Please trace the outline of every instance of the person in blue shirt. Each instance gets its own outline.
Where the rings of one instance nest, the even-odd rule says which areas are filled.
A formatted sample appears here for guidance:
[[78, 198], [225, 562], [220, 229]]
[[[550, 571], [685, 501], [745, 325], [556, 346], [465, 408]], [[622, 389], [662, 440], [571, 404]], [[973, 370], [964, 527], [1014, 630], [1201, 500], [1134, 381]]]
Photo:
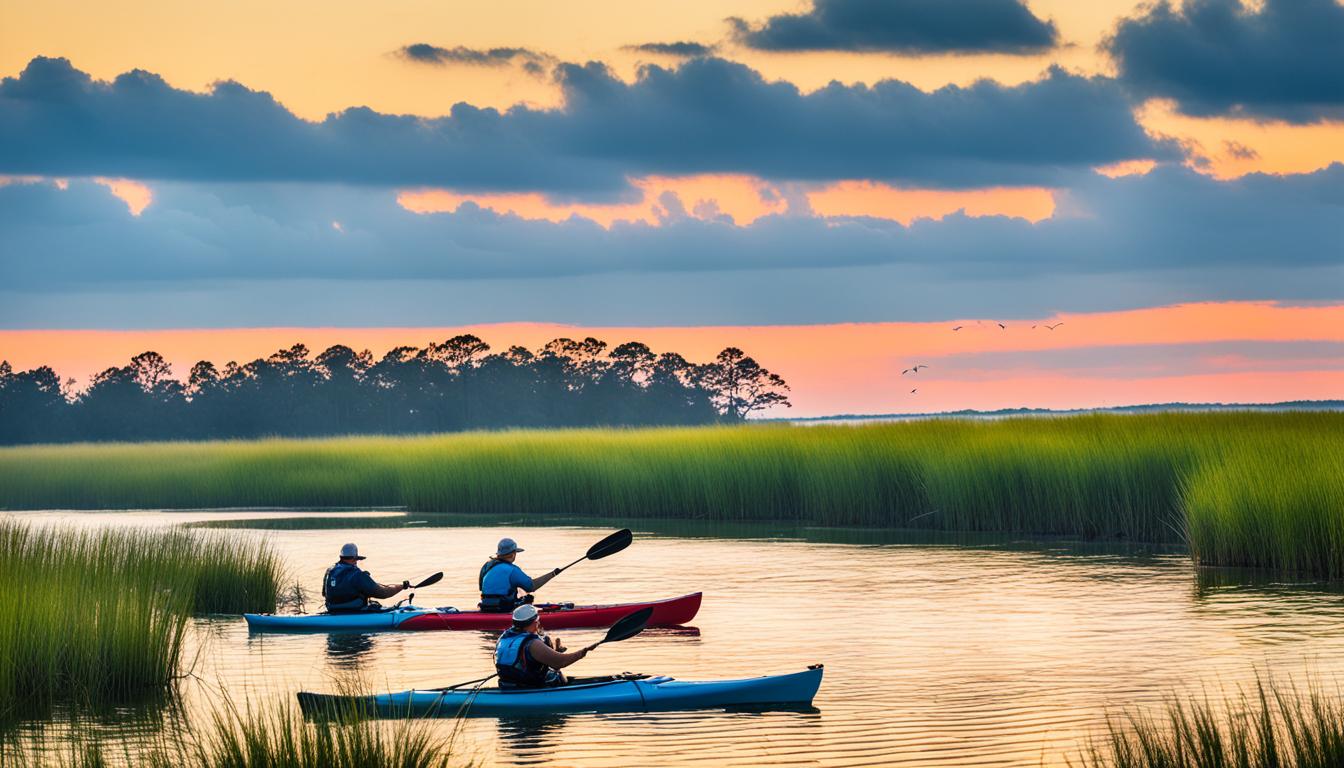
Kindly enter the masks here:
[[563, 685], [568, 681], [560, 670], [584, 658], [596, 644], [572, 652], [568, 651], [558, 639], [541, 634], [540, 614], [534, 606], [525, 604], [513, 610], [513, 626], [504, 632], [498, 640], [495, 653], [495, 662], [501, 688], [539, 688]]
[[388, 598], [410, 587], [409, 581], [404, 581], [399, 585], [386, 585], [376, 582], [367, 571], [360, 569], [356, 563], [366, 558], [360, 555], [354, 542], [342, 545], [338, 562], [328, 569], [323, 578], [322, 593], [328, 613], [344, 613], [368, 610], [376, 610], [382, 607], [371, 598]]
[[[481, 568], [478, 579], [478, 585], [481, 594], [480, 609], [485, 612], [500, 613], [512, 612], [518, 605], [532, 602], [532, 594], [561, 572], [558, 568], [533, 580], [515, 562], [518, 553], [523, 551], [512, 538], [504, 538], [499, 541], [496, 553]], [[519, 589], [527, 594], [519, 596]]]

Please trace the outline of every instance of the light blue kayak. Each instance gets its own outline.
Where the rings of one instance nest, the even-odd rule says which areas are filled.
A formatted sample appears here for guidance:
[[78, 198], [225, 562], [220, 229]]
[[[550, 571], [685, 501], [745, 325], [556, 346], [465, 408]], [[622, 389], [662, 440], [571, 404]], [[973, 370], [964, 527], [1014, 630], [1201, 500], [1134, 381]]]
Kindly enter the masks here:
[[530, 716], [565, 713], [665, 711], [722, 708], [770, 708], [810, 706], [822, 682], [823, 666], [819, 664], [797, 673], [732, 680], [704, 681], [681, 681], [665, 676], [622, 676], [592, 680], [581, 680], [556, 688], [511, 690], [492, 687], [474, 691], [470, 688], [415, 690], [361, 697], [298, 692], [299, 707], [307, 714], [319, 715], [353, 711], [368, 716], [388, 717], [479, 716], [491, 717]]
[[396, 629], [402, 622], [415, 617], [440, 613], [440, 609], [423, 608], [408, 604], [378, 610], [331, 614], [327, 613], [307, 614], [243, 614], [250, 630], [293, 632], [325, 632], [337, 630], [365, 630], [372, 631]]

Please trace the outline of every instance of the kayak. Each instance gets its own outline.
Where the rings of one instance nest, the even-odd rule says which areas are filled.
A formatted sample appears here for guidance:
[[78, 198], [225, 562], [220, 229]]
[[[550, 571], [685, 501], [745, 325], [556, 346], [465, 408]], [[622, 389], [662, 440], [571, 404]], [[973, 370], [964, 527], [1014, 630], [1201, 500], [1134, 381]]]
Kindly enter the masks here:
[[488, 717], [528, 716], [586, 712], [623, 712], [668, 711], [723, 708], [750, 708], [755, 709], [810, 706], [822, 682], [823, 666], [819, 664], [797, 673], [733, 680], [681, 681], [665, 676], [626, 675], [592, 680], [577, 680], [565, 686], [540, 689], [464, 688], [416, 690], [370, 696], [347, 696], [298, 692], [300, 710], [309, 715], [333, 715], [352, 712], [366, 716], [389, 717], [475, 716]]
[[[645, 607], [653, 607], [653, 613], [648, 622], [648, 626], [675, 626], [689, 623], [699, 611], [703, 593], [695, 593], [659, 601], [625, 604], [577, 606], [570, 604], [538, 604], [543, 627], [552, 629], [609, 627], [621, 618]], [[477, 611], [440, 611], [411, 616], [396, 626], [403, 630], [505, 630], [511, 626], [511, 615], [507, 613], [488, 613]]]
[[[511, 615], [507, 613], [487, 613], [479, 611], [459, 611], [453, 608], [425, 608], [412, 605], [402, 605], [381, 610], [331, 614], [243, 614], [250, 630], [258, 631], [295, 632], [417, 630], [505, 630], [511, 625]], [[647, 626], [677, 626], [691, 621], [700, 609], [702, 593], [688, 595], [654, 602], [593, 606], [576, 606], [571, 603], [557, 604], [538, 604], [544, 628], [551, 629], [608, 627], [624, 616], [648, 606], [655, 609]]]
[[306, 614], [243, 614], [250, 630], [296, 632], [321, 632], [339, 630], [360, 630], [375, 631], [395, 629], [410, 618], [437, 613], [439, 609], [417, 607], [409, 604], [384, 609], [332, 614], [328, 613]]

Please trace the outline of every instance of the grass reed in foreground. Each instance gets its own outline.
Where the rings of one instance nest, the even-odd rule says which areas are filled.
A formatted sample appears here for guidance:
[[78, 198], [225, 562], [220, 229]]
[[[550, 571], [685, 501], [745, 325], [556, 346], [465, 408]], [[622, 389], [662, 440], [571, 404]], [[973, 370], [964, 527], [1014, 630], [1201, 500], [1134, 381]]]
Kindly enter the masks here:
[[133, 765], [148, 768], [444, 768], [461, 763], [452, 757], [452, 744], [441, 742], [424, 721], [377, 722], [354, 717], [337, 721], [305, 722], [296, 707], [285, 703], [257, 711], [238, 710], [228, 701], [217, 707], [201, 727], [192, 728], [179, 724], [154, 734], [144, 743], [113, 743], [105, 736], [81, 735], [60, 746], [41, 746], [42, 742], [4, 745], [0, 750], [0, 768], [43, 765], [58, 768], [101, 768], [112, 765]]
[[759, 425], [678, 429], [523, 431], [389, 438], [20, 447], [0, 449], [0, 506], [12, 508], [73, 508], [403, 505], [430, 512], [630, 519], [654, 518], [738, 521], [773, 520], [812, 525], [1004, 532], [1152, 542], [1188, 542], [1199, 562], [1282, 568], [1326, 576], [1344, 576], [1344, 547], [1329, 544], [1344, 525], [1344, 414], [1320, 412], [1267, 413], [1223, 412], [981, 420], [946, 419], [844, 426]]
[[1344, 698], [1313, 689], [1303, 695], [1296, 688], [1260, 683], [1253, 693], [1242, 692], [1239, 697], [1217, 704], [1207, 699], [1172, 700], [1161, 718], [1135, 714], [1110, 723], [1107, 736], [1088, 750], [1081, 763], [1087, 768], [1332, 768], [1344, 765]]
[[187, 619], [194, 613], [273, 610], [281, 577], [279, 555], [251, 539], [175, 529], [82, 529], [31, 526], [14, 520], [0, 520], [0, 568], [11, 580], [0, 601], [0, 720], [42, 714], [58, 703], [92, 707], [120, 704], [167, 691], [177, 673]]

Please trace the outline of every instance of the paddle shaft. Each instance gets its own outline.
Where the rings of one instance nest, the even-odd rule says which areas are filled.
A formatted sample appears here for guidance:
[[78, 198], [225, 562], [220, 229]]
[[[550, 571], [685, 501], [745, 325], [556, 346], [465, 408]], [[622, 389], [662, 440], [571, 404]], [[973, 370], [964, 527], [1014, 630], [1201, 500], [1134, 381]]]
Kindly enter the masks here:
[[[628, 639], [640, 633], [647, 624], [654, 610], [650, 607], [646, 607], [620, 619], [608, 629], [606, 636], [596, 643], [584, 649], [585, 653], [595, 649], [602, 644], [608, 642], [616, 642]], [[476, 681], [471, 681], [446, 688], [441, 690], [452, 690], [459, 687], [476, 683], [476, 690], [480, 689], [481, 685], [498, 676], [498, 672]]]
[[573, 562], [561, 568], [557, 569], [556, 575], [581, 562], [588, 559], [587, 554]]
[[[497, 677], [500, 673], [496, 672], [484, 678], [477, 680], [469, 681], [451, 686], [441, 690], [453, 690], [464, 686], [476, 684], [477, 688], [481, 687], [485, 683]], [[604, 639], [584, 649], [590, 651], [607, 641]]]

